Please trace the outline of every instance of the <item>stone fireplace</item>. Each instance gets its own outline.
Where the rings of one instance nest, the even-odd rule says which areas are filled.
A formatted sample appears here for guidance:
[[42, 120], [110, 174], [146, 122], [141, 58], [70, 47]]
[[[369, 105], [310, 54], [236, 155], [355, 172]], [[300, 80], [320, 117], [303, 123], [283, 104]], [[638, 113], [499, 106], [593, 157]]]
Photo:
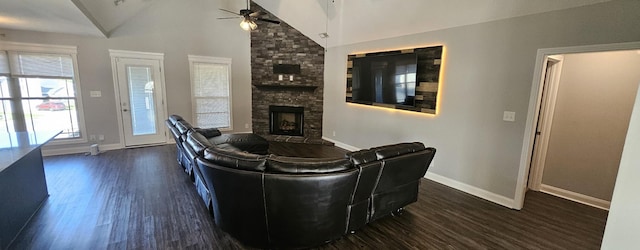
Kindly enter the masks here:
[[[258, 29], [251, 31], [252, 114], [252, 124], [253, 132], [268, 139], [272, 139], [276, 137], [308, 141], [322, 141], [323, 92], [324, 88], [324, 48], [284, 22], [278, 25], [270, 24], [260, 24]], [[274, 116], [272, 107], [305, 107], [296, 112], [280, 111], [279, 115]], [[279, 19], [252, 1], [250, 9], [266, 13], [265, 18], [275, 20]], [[279, 119], [274, 123], [274, 119]]]
[[271, 105], [273, 106], [269, 106], [270, 119], [269, 120], [270, 134], [275, 135], [283, 135], [300, 136], [304, 136], [304, 107], [280, 106], [275, 106]]

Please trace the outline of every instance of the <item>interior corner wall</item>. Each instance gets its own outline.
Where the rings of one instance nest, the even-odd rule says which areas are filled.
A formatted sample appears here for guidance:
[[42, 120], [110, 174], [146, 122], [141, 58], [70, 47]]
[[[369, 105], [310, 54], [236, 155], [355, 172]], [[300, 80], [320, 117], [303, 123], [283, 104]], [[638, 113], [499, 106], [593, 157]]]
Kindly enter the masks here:
[[[640, 18], [640, 1], [612, 1], [605, 3], [436, 31], [329, 48], [325, 60], [325, 83], [323, 136], [327, 138], [355, 148], [366, 148], [384, 144], [408, 141], [420, 141], [438, 150], [429, 173], [439, 175], [462, 185], [513, 201], [515, 194], [536, 56], [537, 49], [640, 41], [640, 31], [635, 24]], [[444, 44], [443, 71], [441, 81], [439, 112], [436, 116], [345, 103], [346, 62], [347, 54]], [[516, 122], [502, 121], [503, 111], [516, 111]]]
[[[215, 13], [219, 12], [219, 1], [194, 0], [186, 4], [179, 1], [158, 1], [113, 31], [109, 38], [103, 38], [52, 33], [12, 30], [0, 30], [7, 35], [1, 39], [5, 41], [78, 46], [78, 68], [83, 100], [85, 121], [88, 134], [101, 134], [106, 137], [102, 144], [120, 144], [115, 97], [116, 93], [113, 81], [109, 49], [164, 53], [164, 63], [163, 72], [165, 76], [167, 114], [179, 114], [189, 121], [193, 121], [192, 112], [189, 63], [187, 55], [223, 57], [232, 58], [232, 104], [234, 132], [244, 132], [251, 131], [243, 125], [251, 123], [250, 52], [248, 33], [240, 29], [236, 20], [217, 20]], [[89, 91], [102, 91], [102, 97], [90, 97]], [[76, 147], [84, 145], [60, 145], [59, 147]]]

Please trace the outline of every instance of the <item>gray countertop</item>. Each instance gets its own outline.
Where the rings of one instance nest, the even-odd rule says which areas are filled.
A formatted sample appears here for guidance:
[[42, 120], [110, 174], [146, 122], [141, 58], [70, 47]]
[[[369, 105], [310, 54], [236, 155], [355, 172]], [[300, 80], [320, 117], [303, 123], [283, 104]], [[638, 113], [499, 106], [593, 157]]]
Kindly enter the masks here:
[[60, 131], [38, 131], [35, 133], [32, 131], [25, 132], [0, 132], [0, 173], [6, 169], [29, 153], [39, 148], [44, 144], [48, 142], [62, 132]]

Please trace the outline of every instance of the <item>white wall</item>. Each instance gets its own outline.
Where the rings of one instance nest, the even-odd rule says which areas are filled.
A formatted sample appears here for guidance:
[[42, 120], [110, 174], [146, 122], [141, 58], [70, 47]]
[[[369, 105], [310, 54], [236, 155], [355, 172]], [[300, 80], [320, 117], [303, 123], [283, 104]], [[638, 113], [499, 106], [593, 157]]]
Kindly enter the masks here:
[[[244, 124], [251, 124], [250, 57], [250, 45], [249, 34], [240, 29], [237, 20], [216, 20], [222, 13], [217, 9], [221, 7], [218, 0], [194, 0], [186, 4], [179, 1], [162, 0], [149, 7], [113, 31], [110, 38], [101, 38], [50, 33], [10, 30], [0, 30], [6, 36], [2, 39], [7, 41], [78, 46], [78, 55], [79, 73], [85, 111], [86, 126], [88, 134], [105, 134], [104, 144], [119, 144], [119, 138], [115, 93], [108, 49], [164, 53], [168, 114], [179, 114], [192, 121], [191, 108], [189, 67], [187, 58], [188, 54], [232, 58], [233, 121], [235, 132], [251, 131], [245, 128]], [[102, 98], [91, 98], [88, 91], [102, 91]]]
[[640, 244], [640, 239], [637, 234], [640, 232], [640, 195], [637, 194], [640, 189], [640, 167], [640, 140], [640, 90], [638, 91], [628, 131], [616, 182], [608, 217], [601, 249], [613, 250], [622, 249], [636, 249]]
[[[325, 64], [325, 118], [322, 131], [326, 138], [358, 148], [366, 148], [383, 144], [407, 141], [421, 141], [438, 149], [433, 166], [428, 172], [448, 179], [493, 200], [515, 208], [514, 198], [528, 105], [537, 50], [544, 48], [640, 41], [640, 31], [635, 24], [640, 18], [640, 1], [614, 1], [594, 5], [430, 32], [329, 48]], [[445, 46], [440, 108], [436, 116], [349, 104], [345, 102], [346, 55], [356, 52], [386, 50], [440, 44]], [[515, 122], [502, 122], [502, 115], [505, 110], [517, 112]]]

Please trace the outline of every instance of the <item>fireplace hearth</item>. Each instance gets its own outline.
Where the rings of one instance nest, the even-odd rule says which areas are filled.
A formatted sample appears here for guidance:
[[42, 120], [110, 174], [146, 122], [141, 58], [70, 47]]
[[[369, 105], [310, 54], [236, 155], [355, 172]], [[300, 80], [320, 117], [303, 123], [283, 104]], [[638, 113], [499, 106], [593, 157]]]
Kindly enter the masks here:
[[271, 135], [276, 135], [304, 136], [304, 107], [282, 106], [269, 106], [269, 131]]

